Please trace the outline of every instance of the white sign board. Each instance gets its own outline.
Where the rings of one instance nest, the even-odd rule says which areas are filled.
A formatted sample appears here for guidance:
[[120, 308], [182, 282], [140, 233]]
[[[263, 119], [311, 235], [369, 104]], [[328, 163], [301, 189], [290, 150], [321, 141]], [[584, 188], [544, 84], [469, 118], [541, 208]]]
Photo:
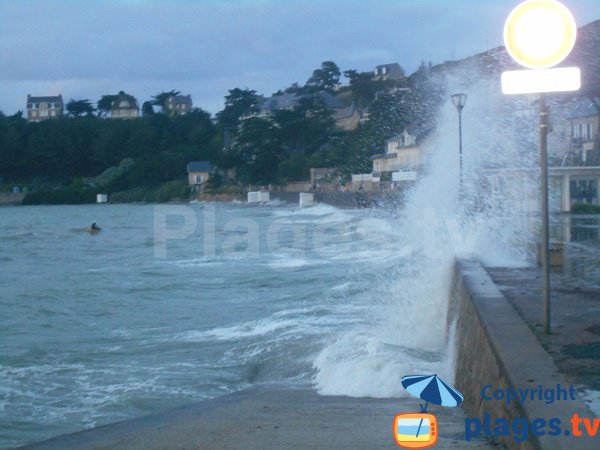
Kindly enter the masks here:
[[505, 94], [531, 94], [536, 93], [578, 91], [581, 86], [581, 76], [579, 68], [575, 67], [509, 71], [503, 72], [501, 77], [502, 91]]

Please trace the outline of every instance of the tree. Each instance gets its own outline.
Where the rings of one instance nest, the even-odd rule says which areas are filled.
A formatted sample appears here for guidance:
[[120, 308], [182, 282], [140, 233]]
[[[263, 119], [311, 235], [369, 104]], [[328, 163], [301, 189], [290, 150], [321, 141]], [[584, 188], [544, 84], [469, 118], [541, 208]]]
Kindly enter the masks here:
[[277, 169], [281, 160], [281, 143], [278, 138], [276, 125], [270, 121], [254, 117], [244, 121], [240, 128], [235, 145], [235, 150], [239, 156], [239, 160], [243, 162], [238, 171], [239, 176], [243, 181], [254, 184], [267, 184], [277, 182]]
[[358, 107], [363, 108], [369, 105], [374, 99], [377, 92], [383, 88], [382, 83], [374, 79], [374, 75], [373, 72], [359, 72], [355, 70], [349, 70], [344, 72], [344, 74], [349, 81], [350, 88], [352, 99]]
[[150, 101], [145, 101], [142, 106], [142, 115], [145, 116], [151, 115], [154, 114], [153, 103]]
[[297, 105], [291, 110], [280, 110], [275, 113], [274, 120], [278, 127], [277, 131], [284, 148], [289, 152], [299, 151], [308, 156], [318, 150], [331, 136], [335, 134], [335, 123], [332, 117], [332, 112], [327, 106], [322, 96], [318, 94], [302, 96], [298, 101]]
[[172, 91], [165, 91], [161, 92], [154, 96], [153, 95], [152, 105], [159, 106], [164, 113], [166, 109], [166, 101], [171, 97], [172, 97], [176, 96], [180, 94], [180, 91], [170, 90]]
[[225, 108], [220, 112], [216, 116], [222, 128], [237, 127], [240, 123], [240, 117], [259, 112], [259, 104], [260, 98], [254, 90], [242, 89], [236, 88], [232, 90], [229, 90], [229, 94], [225, 98]]
[[312, 75], [306, 83], [306, 87], [310, 90], [314, 90], [318, 91], [323, 90], [333, 91], [335, 87], [339, 84], [341, 73], [339, 67], [332, 61], [323, 61], [319, 69], [314, 70]]
[[90, 100], [86, 99], [78, 100], [71, 99], [66, 106], [67, 112], [70, 116], [77, 117], [84, 115], [93, 116], [93, 113], [95, 110]]
[[106, 117], [109, 113], [111, 109], [113, 102], [117, 99], [118, 95], [103, 95], [97, 103], [97, 109], [99, 117]]

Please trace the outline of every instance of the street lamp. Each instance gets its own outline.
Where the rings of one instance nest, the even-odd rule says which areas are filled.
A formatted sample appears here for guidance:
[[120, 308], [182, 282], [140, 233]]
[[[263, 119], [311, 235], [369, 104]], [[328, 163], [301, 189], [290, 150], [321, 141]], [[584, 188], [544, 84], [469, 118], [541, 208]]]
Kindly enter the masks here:
[[556, 0], [526, 0], [513, 9], [506, 21], [504, 29], [504, 38], [506, 49], [513, 59], [521, 65], [531, 70], [507, 71], [502, 74], [502, 92], [508, 94], [539, 93], [540, 120], [539, 125], [540, 141], [541, 203], [542, 227], [541, 232], [541, 259], [543, 270], [544, 329], [548, 335], [551, 331], [550, 279], [549, 262], [549, 220], [548, 187], [547, 136], [549, 130], [548, 111], [545, 96], [545, 92], [562, 92], [579, 90], [581, 83], [578, 67], [562, 68], [552, 68], [567, 57], [575, 44], [577, 29], [574, 17], [567, 7]]
[[458, 112], [459, 118], [459, 178], [460, 176], [459, 196], [462, 201], [463, 191], [463, 168], [462, 145], [462, 110], [463, 110], [467, 100], [467, 94], [463, 93], [457, 93], [450, 96], [452, 101]]

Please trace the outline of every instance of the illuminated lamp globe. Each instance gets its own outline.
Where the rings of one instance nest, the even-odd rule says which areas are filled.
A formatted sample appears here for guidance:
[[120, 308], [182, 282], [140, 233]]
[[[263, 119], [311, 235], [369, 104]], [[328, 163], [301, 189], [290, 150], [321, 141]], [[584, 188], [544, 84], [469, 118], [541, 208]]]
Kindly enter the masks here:
[[506, 21], [504, 28], [504, 42], [507, 50], [513, 59], [523, 66], [532, 69], [542, 69], [552, 67], [564, 60], [570, 53], [575, 43], [577, 31], [575, 20], [569, 9], [557, 0], [527, 0], [513, 9]]

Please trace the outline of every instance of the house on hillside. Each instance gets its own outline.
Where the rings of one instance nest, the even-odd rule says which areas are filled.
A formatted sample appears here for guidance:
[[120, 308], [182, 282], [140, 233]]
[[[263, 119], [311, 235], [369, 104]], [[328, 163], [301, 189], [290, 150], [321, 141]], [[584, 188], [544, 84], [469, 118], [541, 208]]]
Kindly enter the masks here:
[[385, 153], [373, 155], [371, 158], [373, 162], [373, 177], [381, 179], [383, 181], [395, 181], [399, 182], [412, 181], [416, 181], [418, 174], [422, 167], [424, 162], [424, 157], [422, 144], [431, 132], [431, 128], [425, 128], [407, 127], [403, 132], [389, 139], [386, 143]]
[[333, 118], [335, 121], [337, 127], [343, 130], [347, 131], [351, 131], [357, 128], [359, 124], [363, 121], [364, 117], [363, 111], [356, 107], [354, 101], [349, 107], [345, 108], [336, 109], [333, 114]]
[[188, 182], [189, 186], [193, 187], [196, 189], [203, 187], [209, 179], [210, 175], [211, 167], [209, 161], [191, 161], [187, 164]]
[[569, 153], [574, 157], [571, 165], [594, 166], [600, 166], [600, 158], [599, 151], [594, 145], [597, 138], [600, 117], [600, 113], [594, 103], [586, 99], [577, 102], [571, 109], [568, 116], [569, 148]]
[[302, 99], [317, 95], [322, 99], [324, 103], [332, 112], [332, 117], [335, 121], [337, 127], [346, 130], [351, 130], [356, 128], [362, 117], [361, 111], [353, 105], [348, 107], [334, 95], [327, 91], [321, 91], [315, 94], [303, 93], [286, 93], [277, 95], [264, 99], [259, 105], [258, 112], [245, 117], [244, 119], [251, 117], [270, 118], [278, 111], [294, 109]]
[[374, 75], [375, 79], [386, 81], [387, 80], [395, 80], [399, 81], [405, 79], [405, 75], [404, 71], [401, 66], [397, 63], [390, 63], [376, 66], [374, 70]]
[[27, 98], [27, 120], [31, 122], [37, 122], [53, 118], [59, 117], [63, 115], [64, 107], [63, 99], [61, 93], [57, 96], [32, 96], [28, 93]]
[[125, 93], [121, 91], [116, 97], [111, 104], [110, 117], [114, 119], [134, 119], [139, 117], [140, 110], [136, 99], [132, 96]]
[[166, 100], [165, 104], [165, 108], [170, 114], [175, 115], [184, 115], [191, 112], [193, 107], [191, 95], [177, 95], [175, 96], [171, 96]]

